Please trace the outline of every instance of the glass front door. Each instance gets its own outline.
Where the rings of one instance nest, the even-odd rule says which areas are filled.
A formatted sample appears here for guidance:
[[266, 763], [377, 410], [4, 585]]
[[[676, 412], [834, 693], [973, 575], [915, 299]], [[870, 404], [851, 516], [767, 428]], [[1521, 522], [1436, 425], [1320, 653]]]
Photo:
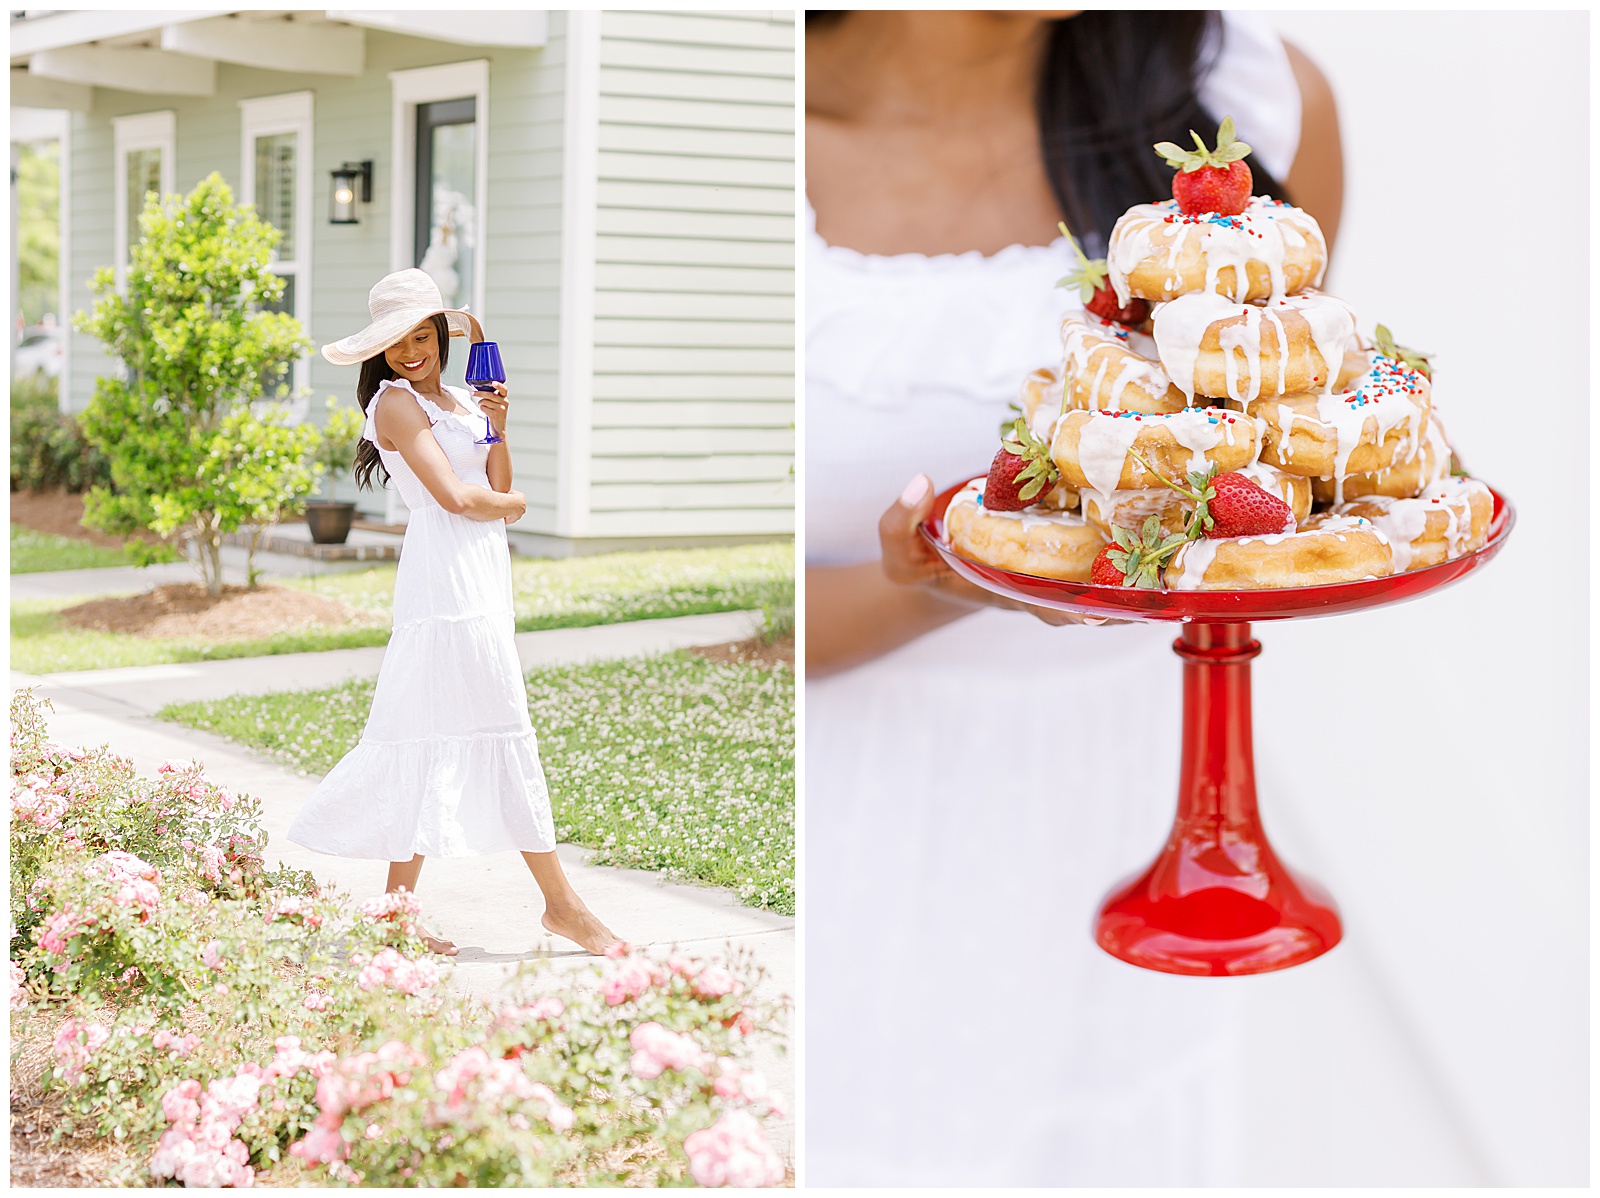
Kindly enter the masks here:
[[476, 101], [471, 97], [417, 105], [416, 185], [414, 263], [436, 280], [445, 303], [455, 308], [468, 303], [474, 293], [477, 243], [476, 180], [477, 144]]

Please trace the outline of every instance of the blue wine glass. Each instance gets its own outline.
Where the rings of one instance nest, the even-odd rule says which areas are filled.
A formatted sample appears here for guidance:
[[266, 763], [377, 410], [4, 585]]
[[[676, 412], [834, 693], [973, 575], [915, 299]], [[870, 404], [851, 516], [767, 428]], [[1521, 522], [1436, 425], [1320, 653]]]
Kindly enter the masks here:
[[[497, 342], [481, 341], [470, 344], [465, 380], [476, 391], [493, 393], [493, 388], [487, 384], [506, 381], [506, 376]], [[491, 421], [486, 416], [486, 436], [475, 440], [475, 444], [494, 444], [503, 442], [505, 438], [495, 435]]]

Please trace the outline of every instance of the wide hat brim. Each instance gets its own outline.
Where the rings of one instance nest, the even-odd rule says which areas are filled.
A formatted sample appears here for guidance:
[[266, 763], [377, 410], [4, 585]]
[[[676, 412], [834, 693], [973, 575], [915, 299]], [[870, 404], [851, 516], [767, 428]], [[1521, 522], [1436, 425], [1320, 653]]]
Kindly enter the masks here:
[[467, 311], [422, 305], [417, 307], [387, 313], [357, 333], [321, 347], [322, 356], [332, 364], [342, 366], [357, 365], [382, 352], [402, 339], [422, 321], [433, 315], [443, 315], [448, 323], [450, 337], [466, 337], [471, 343], [485, 340], [481, 324]]

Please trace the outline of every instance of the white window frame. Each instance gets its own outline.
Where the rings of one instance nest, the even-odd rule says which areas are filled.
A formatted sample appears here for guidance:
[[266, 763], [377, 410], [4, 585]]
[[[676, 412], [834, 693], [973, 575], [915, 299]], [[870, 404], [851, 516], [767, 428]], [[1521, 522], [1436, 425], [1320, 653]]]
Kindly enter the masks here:
[[[297, 255], [291, 262], [279, 264], [274, 256], [274, 266], [284, 265], [295, 280], [294, 316], [310, 337], [312, 280], [313, 192], [313, 92], [301, 91], [238, 101], [241, 115], [241, 173], [240, 202], [253, 203], [256, 191], [254, 142], [257, 137], [288, 133], [296, 134], [296, 180], [294, 241]], [[292, 387], [297, 392], [309, 385], [309, 355], [301, 355], [292, 368]]]
[[124, 286], [131, 247], [128, 242], [127, 155], [133, 151], [156, 148], [161, 151], [160, 190], [163, 195], [176, 191], [175, 136], [175, 110], [165, 110], [113, 118], [114, 144], [114, 258], [117, 284], [119, 288]]
[[390, 259], [391, 272], [413, 266], [415, 205], [415, 146], [416, 110], [419, 104], [470, 97], [475, 99], [475, 122], [477, 127], [475, 197], [478, 238], [475, 250], [473, 295], [468, 300], [469, 310], [482, 322], [486, 316], [487, 249], [488, 243], [488, 59], [469, 61], [388, 73], [392, 86], [392, 139], [390, 197], [392, 209]]

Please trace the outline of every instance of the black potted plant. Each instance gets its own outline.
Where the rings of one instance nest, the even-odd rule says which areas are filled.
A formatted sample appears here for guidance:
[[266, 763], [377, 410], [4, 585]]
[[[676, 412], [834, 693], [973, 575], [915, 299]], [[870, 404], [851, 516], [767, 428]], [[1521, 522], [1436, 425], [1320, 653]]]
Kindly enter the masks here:
[[[322, 429], [322, 437], [314, 460], [327, 494], [332, 496], [335, 480], [349, 473], [353, 464], [356, 446], [364, 423], [363, 415], [356, 409], [339, 406], [331, 396], [327, 402], [327, 418]], [[305, 501], [306, 520], [313, 542], [320, 544], [343, 544], [347, 539], [356, 511], [356, 503], [323, 498]]]

